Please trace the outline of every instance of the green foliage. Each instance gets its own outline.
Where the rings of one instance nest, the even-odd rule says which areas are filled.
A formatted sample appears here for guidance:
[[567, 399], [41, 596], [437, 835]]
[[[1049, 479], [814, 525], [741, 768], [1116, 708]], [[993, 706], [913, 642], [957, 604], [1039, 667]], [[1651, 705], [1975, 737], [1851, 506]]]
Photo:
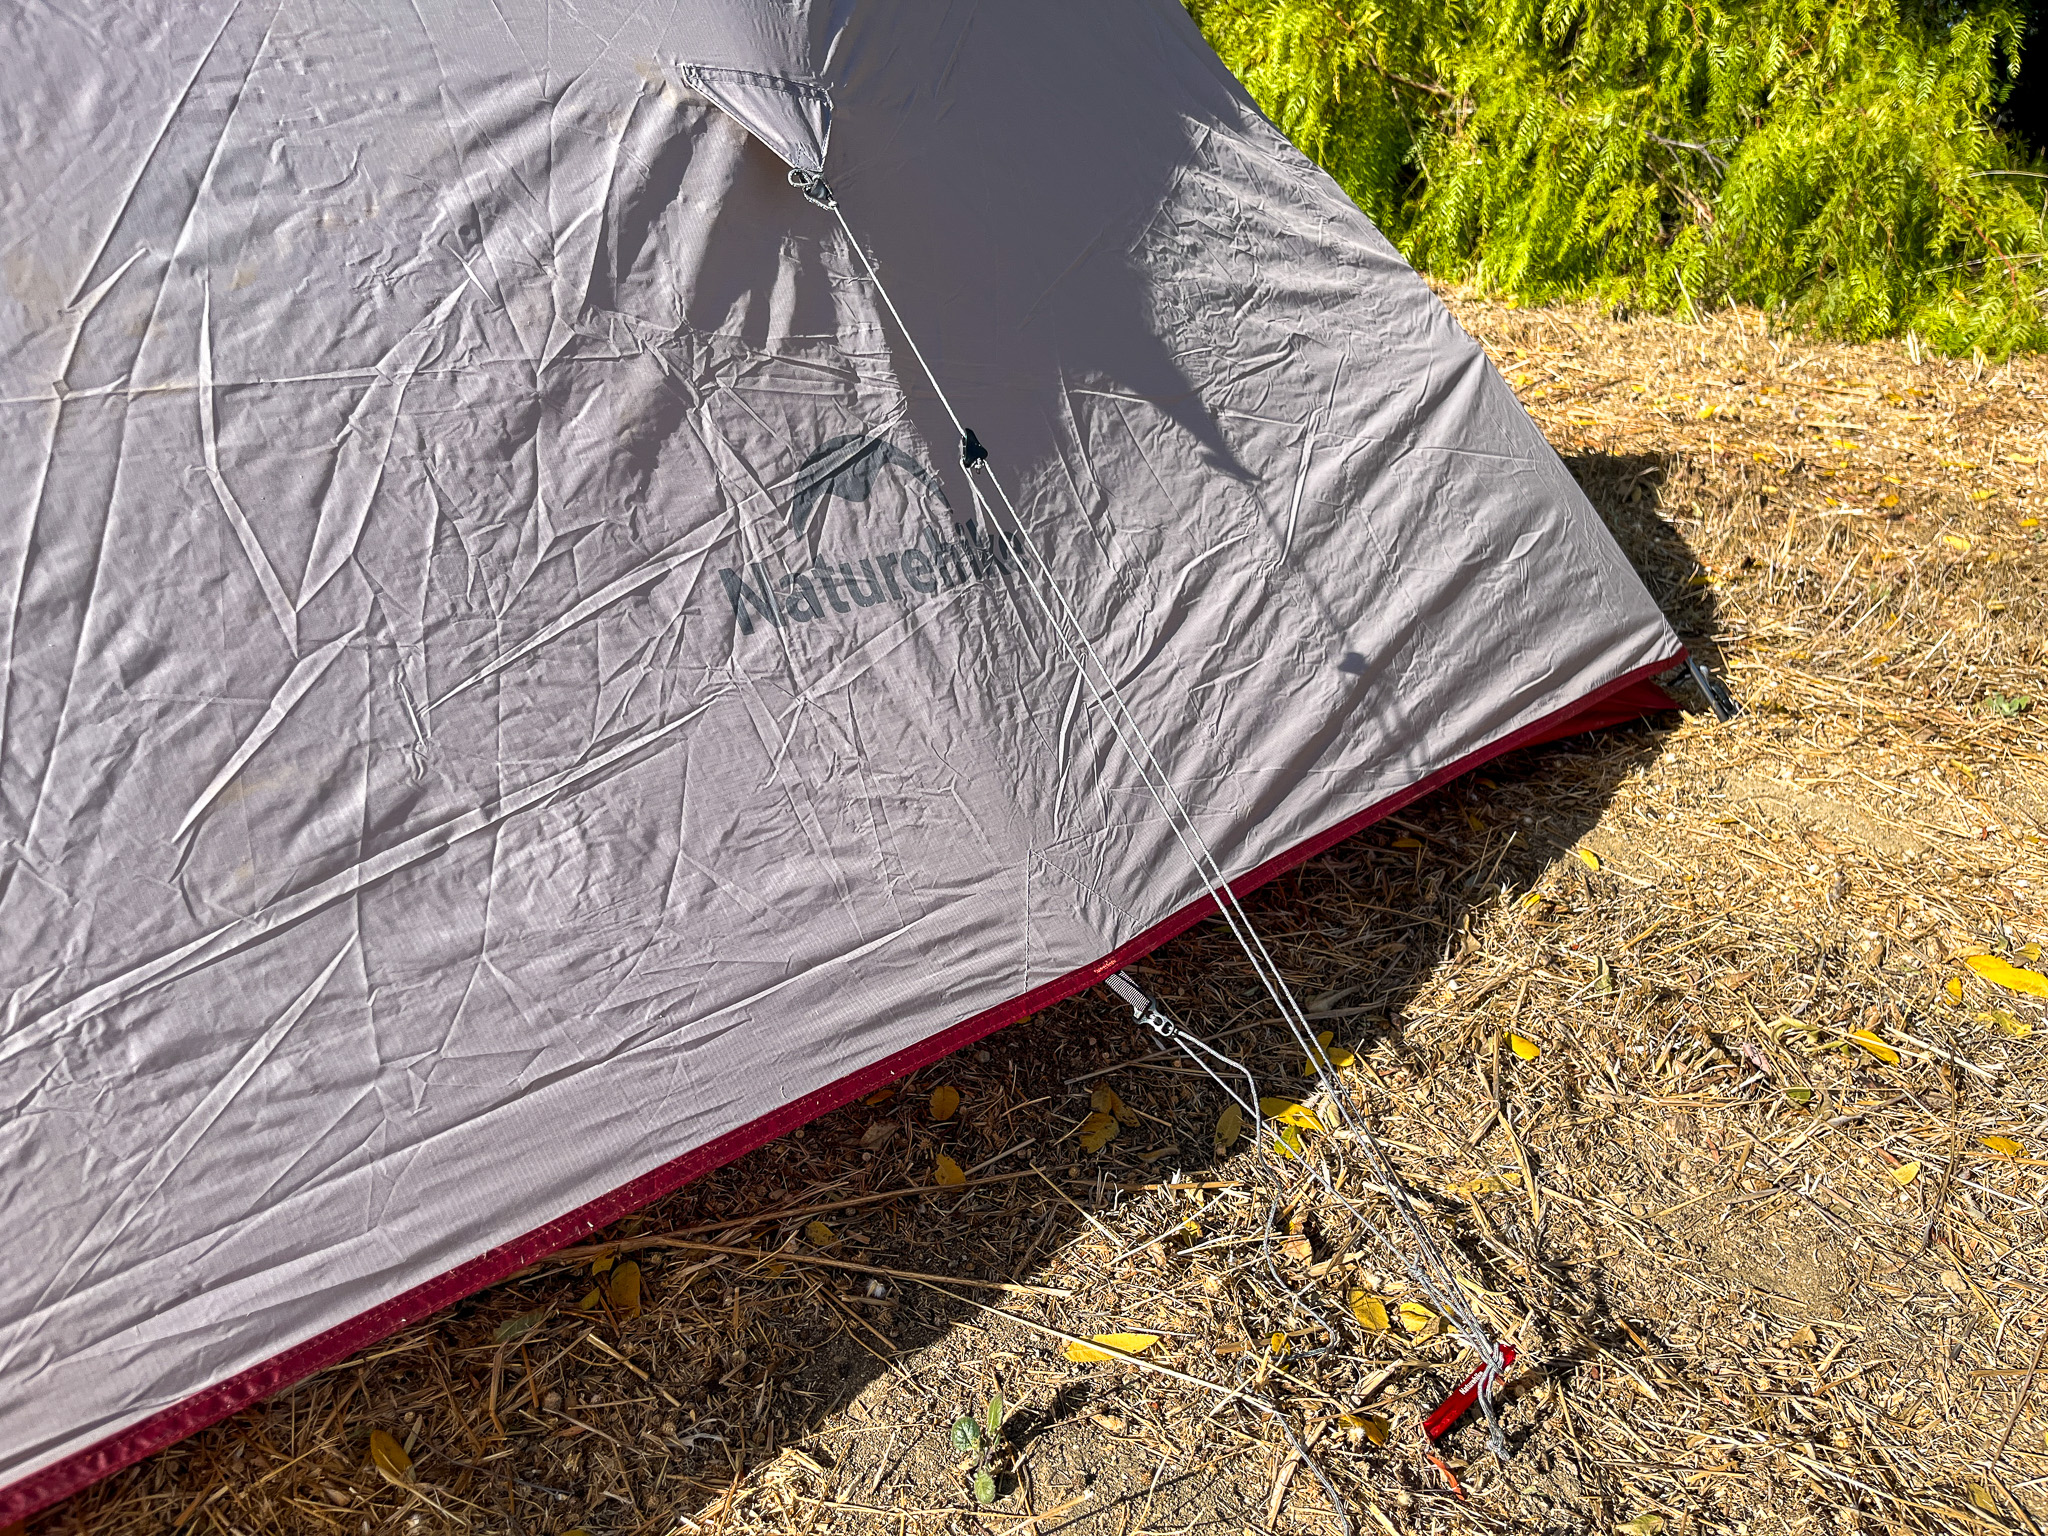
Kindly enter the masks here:
[[1001, 1450], [1002, 1430], [1006, 1415], [1006, 1405], [999, 1386], [987, 1403], [981, 1420], [968, 1416], [960, 1416], [953, 1424], [950, 1437], [953, 1448], [958, 1454], [975, 1454], [977, 1464], [971, 1478], [971, 1487], [978, 1504], [985, 1506], [993, 1504], [997, 1496], [997, 1484], [988, 1464], [991, 1450]]
[[1735, 299], [1781, 311], [1827, 334], [1856, 340], [1913, 331], [1941, 350], [1996, 354], [2048, 346], [2048, 168], [1990, 126], [2018, 63], [2025, 9], [2015, 0], [1428, 0], [1185, 0], [1209, 39], [1280, 128], [1329, 171], [1419, 267], [1533, 302], [1578, 296], [1684, 313]]

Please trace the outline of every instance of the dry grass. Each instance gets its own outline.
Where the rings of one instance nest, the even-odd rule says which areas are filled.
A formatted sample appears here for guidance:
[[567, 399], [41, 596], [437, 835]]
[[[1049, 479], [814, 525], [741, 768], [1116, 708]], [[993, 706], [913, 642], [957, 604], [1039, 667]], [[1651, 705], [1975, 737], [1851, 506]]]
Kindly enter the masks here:
[[[1345, 1071], [1484, 1314], [1524, 1352], [1503, 1411], [1514, 1455], [1500, 1464], [1468, 1422], [1430, 1459], [1418, 1421], [1464, 1369], [1452, 1338], [1360, 1326], [1350, 1296], [1413, 1297], [1372, 1236], [1382, 1225], [1350, 1147], [1311, 1132], [1308, 1163], [1212, 1148], [1221, 1097], [1182, 1057], [1156, 1050], [1106, 994], [1091, 993], [754, 1154], [637, 1218], [109, 1481], [35, 1523], [48, 1532], [824, 1532], [1127, 1533], [1336, 1531], [1335, 1492], [1354, 1530], [2029, 1531], [2048, 1529], [2047, 1004], [1988, 985], [1960, 962], [1985, 952], [2030, 965], [2048, 879], [2048, 551], [2040, 524], [2047, 366], [1977, 367], [1768, 337], [1753, 313], [1693, 326], [1564, 310], [1518, 312], [1450, 295], [1537, 414], [1684, 633], [1727, 674], [1748, 712], [1726, 727], [1694, 715], [1510, 756], [1274, 884], [1253, 905], [1275, 953], [1357, 1063]], [[1141, 969], [1185, 1019], [1242, 1054], [1269, 1087], [1308, 1085], [1228, 936], [1206, 923]], [[992, 1509], [978, 1509], [948, 1427], [1000, 1388], [1009, 1406]], [[1139, 1366], [1068, 1361], [1061, 1335], [1158, 1333]], [[1099, 1085], [1118, 1092], [1132, 1121], [1098, 1154], [1076, 1136]], [[410, 1448], [409, 1482], [377, 1471], [368, 1446], [380, 1428]], [[961, 1190], [930, 1188], [938, 1153], [969, 1172]], [[959, 1113], [934, 1122], [930, 1093], [959, 1090]], [[642, 1308], [612, 1278], [636, 1264]]]

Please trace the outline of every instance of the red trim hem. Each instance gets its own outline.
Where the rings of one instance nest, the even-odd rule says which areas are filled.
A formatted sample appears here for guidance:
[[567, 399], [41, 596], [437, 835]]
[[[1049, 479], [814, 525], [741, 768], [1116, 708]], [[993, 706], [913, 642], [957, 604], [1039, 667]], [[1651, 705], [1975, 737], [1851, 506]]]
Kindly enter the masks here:
[[[1216, 903], [1204, 895], [1105, 956], [773, 1110], [520, 1237], [515, 1238], [285, 1351], [0, 1489], [0, 1528], [30, 1516], [146, 1457], [529, 1265], [781, 1135], [969, 1044], [1098, 983], [1212, 914]], [[1233, 893], [1243, 895], [1475, 768], [1511, 750], [1616, 722], [1613, 706], [1634, 706], [1629, 716], [1664, 707], [1635, 689], [1684, 660], [1683, 648], [1675, 656], [1631, 671], [1567, 706], [1475, 751], [1261, 864], [1232, 883]]]

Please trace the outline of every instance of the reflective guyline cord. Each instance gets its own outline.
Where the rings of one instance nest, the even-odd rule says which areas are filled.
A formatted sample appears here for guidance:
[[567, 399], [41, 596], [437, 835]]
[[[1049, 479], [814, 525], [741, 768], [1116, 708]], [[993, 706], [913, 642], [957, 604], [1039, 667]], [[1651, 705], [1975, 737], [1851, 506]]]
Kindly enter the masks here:
[[[1208, 895], [1248, 959], [1354, 1143], [1365, 1150], [1375, 1180], [1415, 1244], [1415, 1254], [1393, 1254], [1483, 1364], [1477, 1400], [1487, 1416], [1496, 1453], [1505, 1454], [1505, 1444], [1492, 1409], [1491, 1390], [1505, 1370], [1508, 1360], [1465, 1298], [1440, 1247], [1422, 1221], [1377, 1137], [1357, 1118], [1287, 981], [1236, 897], [1222, 869], [1083, 624], [1001, 482], [989, 466], [987, 451], [959, 416], [827, 184], [813, 173], [792, 169], [788, 179], [811, 203], [833, 214], [845, 238], [960, 437], [963, 463], [977, 511], [995, 521], [977, 482], [984, 473], [1019, 537], [1012, 540], [1027, 553], [1024, 583], [1077, 670], [1096, 707], [1146, 785]], [[1255, 1093], [1252, 1104], [1255, 1132], [1260, 1122]], [[1319, 1182], [1329, 1187], [1328, 1171], [1318, 1168]]]

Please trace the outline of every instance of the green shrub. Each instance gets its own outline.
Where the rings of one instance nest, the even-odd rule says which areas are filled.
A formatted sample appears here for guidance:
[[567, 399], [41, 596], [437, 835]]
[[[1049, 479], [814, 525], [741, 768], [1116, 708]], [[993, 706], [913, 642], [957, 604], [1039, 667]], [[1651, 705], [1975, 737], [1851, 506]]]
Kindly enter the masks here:
[[2017, 65], [2025, 16], [2020, 0], [1835, 0], [1186, 0], [1205, 34], [1280, 128], [1333, 175], [1420, 268], [1532, 302], [1581, 296], [1681, 313], [1735, 300], [1768, 307], [1837, 337], [1860, 339], [1912, 331], [1942, 350], [1998, 354], [2048, 346], [2048, 167], [1990, 126]]

